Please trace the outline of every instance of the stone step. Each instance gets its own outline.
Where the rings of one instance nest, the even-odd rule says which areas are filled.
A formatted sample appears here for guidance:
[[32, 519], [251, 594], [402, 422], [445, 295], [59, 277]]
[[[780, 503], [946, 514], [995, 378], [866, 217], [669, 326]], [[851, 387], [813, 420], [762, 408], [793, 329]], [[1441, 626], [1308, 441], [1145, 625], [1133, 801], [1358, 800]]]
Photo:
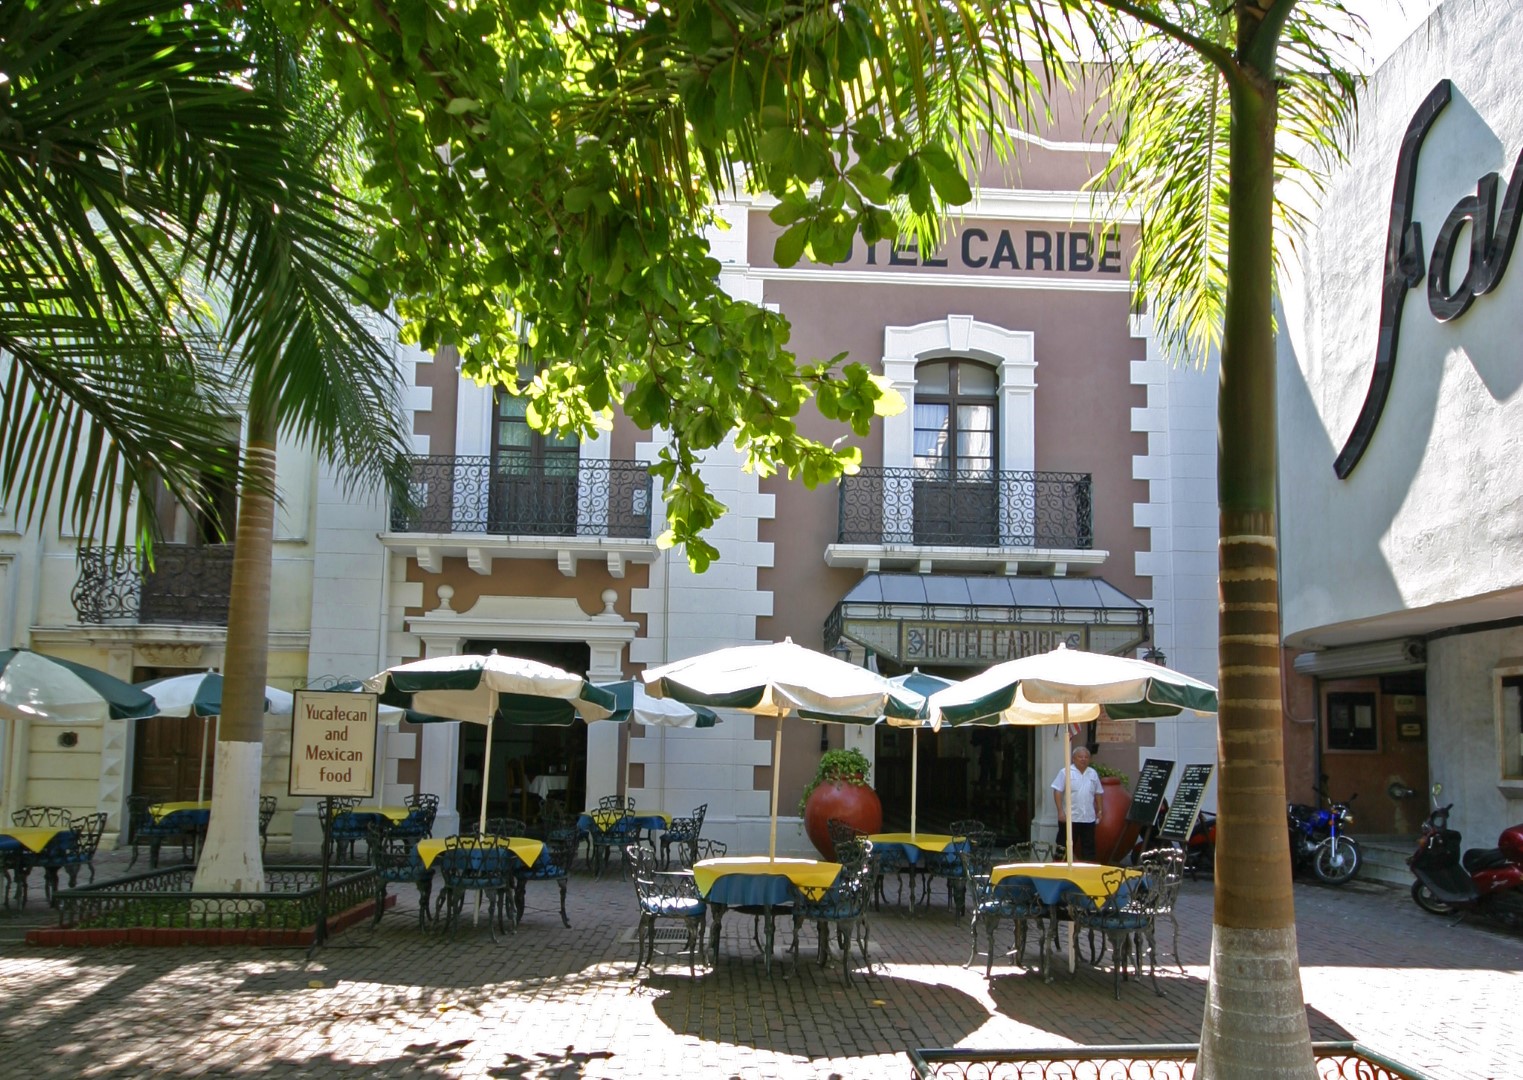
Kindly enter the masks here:
[[1363, 861], [1359, 875], [1361, 879], [1398, 886], [1409, 886], [1413, 878], [1406, 861], [1415, 847], [1415, 839], [1395, 838], [1375, 838], [1367, 839], [1356, 837], [1360, 844]]

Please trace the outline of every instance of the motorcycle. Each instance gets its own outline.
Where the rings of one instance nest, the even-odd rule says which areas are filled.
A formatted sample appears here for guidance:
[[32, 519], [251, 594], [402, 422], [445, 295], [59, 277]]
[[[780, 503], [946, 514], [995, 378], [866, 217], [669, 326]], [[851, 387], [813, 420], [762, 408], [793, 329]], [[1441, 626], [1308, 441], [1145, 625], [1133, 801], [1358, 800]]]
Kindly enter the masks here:
[[1357, 842], [1345, 832], [1353, 822], [1350, 805], [1357, 795], [1346, 801], [1331, 801], [1326, 808], [1293, 803], [1287, 805], [1287, 813], [1292, 862], [1297, 870], [1309, 868], [1319, 880], [1330, 885], [1342, 885], [1356, 876], [1362, 864], [1362, 852]]
[[1523, 824], [1510, 827], [1500, 833], [1497, 847], [1489, 849], [1473, 848], [1460, 853], [1461, 834], [1447, 826], [1452, 804], [1438, 805], [1443, 785], [1435, 784], [1432, 789], [1434, 807], [1423, 824], [1415, 853], [1407, 860], [1416, 880], [1412, 886], [1412, 899], [1427, 912], [1444, 915], [1475, 911], [1513, 930], [1523, 929]]

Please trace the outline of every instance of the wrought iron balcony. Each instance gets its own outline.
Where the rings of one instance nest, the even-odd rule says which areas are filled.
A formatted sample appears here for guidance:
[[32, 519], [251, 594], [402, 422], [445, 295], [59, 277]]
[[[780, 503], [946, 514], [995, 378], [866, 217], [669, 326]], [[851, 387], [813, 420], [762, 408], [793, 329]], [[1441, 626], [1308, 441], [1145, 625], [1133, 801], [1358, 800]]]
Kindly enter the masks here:
[[101, 547], [82, 547], [79, 551], [80, 574], [70, 596], [80, 621], [89, 624], [120, 622], [147, 624], [189, 624], [226, 625], [232, 579], [233, 544], [199, 546], [157, 543], [153, 549], [153, 568], [135, 551], [120, 552]]
[[908, 468], [864, 468], [840, 481], [838, 543], [846, 544], [1003, 549], [1023, 548], [1089, 550], [1093, 545], [1091, 474], [1075, 473], [1007, 471], [960, 471]]
[[411, 506], [392, 505], [391, 524], [393, 532], [576, 537], [647, 540], [651, 537], [652, 479], [644, 462], [583, 460], [563, 462], [555, 459], [496, 467], [488, 456], [431, 456], [412, 459]]

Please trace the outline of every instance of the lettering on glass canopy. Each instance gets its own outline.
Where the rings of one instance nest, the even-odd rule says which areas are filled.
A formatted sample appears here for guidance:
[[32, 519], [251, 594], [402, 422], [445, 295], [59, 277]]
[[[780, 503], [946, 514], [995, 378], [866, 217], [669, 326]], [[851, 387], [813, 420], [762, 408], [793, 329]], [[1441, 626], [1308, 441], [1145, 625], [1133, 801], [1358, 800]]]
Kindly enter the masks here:
[[903, 647], [900, 656], [906, 662], [987, 664], [1052, 650], [1063, 644], [1071, 648], [1085, 648], [1084, 628], [1051, 627], [1047, 628], [995, 627], [955, 623], [905, 622], [902, 628]]
[[[1425, 259], [1421, 223], [1412, 219], [1419, 159], [1427, 133], [1453, 96], [1453, 83], [1445, 78], [1432, 89], [1411, 118], [1398, 155], [1387, 235], [1376, 355], [1369, 389], [1353, 428], [1334, 465], [1336, 476], [1346, 480], [1360, 461], [1375, 433], [1394, 377], [1401, 322], [1407, 294], [1426, 279], [1429, 310], [1438, 322], [1449, 322], [1464, 315], [1476, 298], [1494, 290], [1504, 275], [1517, 239], [1520, 201], [1523, 197], [1523, 151], [1516, 160], [1505, 195], [1499, 200], [1500, 175], [1494, 171], [1478, 179], [1476, 191], [1457, 202], [1439, 230], [1430, 256]], [[1465, 268], [1457, 284], [1453, 280], [1458, 259]], [[1468, 235], [1468, 245], [1461, 247], [1461, 238]]]

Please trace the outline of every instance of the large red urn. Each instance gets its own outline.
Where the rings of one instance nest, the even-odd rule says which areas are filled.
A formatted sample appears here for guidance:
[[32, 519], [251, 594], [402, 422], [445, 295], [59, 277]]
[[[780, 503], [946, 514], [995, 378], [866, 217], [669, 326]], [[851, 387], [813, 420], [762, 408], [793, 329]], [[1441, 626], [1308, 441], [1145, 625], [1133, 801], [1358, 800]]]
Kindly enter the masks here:
[[1096, 856], [1101, 863], [1119, 864], [1125, 861], [1135, 843], [1140, 830], [1140, 824], [1125, 820], [1132, 801], [1130, 794], [1118, 776], [1102, 776], [1102, 796], [1103, 818], [1096, 828]]
[[813, 845], [827, 859], [834, 860], [834, 851], [828, 830], [828, 821], [838, 819], [869, 834], [880, 832], [882, 828], [882, 808], [877, 794], [870, 786], [842, 781], [821, 782], [809, 796], [805, 804], [804, 821], [806, 832]]

